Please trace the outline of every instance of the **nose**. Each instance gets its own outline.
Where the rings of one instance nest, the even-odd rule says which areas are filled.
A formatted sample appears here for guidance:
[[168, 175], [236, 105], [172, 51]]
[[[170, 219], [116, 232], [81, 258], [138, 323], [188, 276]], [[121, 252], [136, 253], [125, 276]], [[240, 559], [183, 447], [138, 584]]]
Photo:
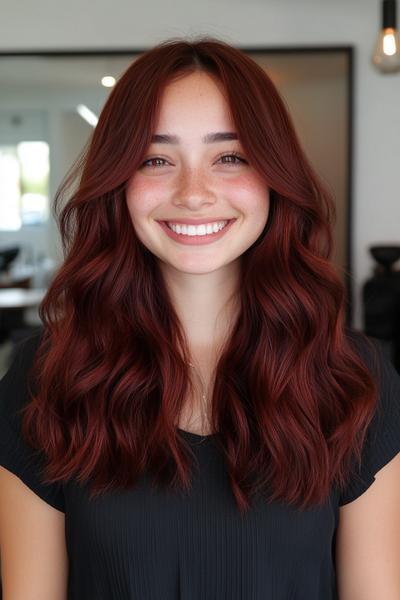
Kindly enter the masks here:
[[183, 170], [179, 176], [176, 190], [174, 194], [173, 203], [177, 206], [186, 206], [190, 209], [195, 211], [200, 207], [204, 205], [213, 205], [216, 201], [216, 197], [213, 191], [206, 173], [202, 169], [188, 168]]

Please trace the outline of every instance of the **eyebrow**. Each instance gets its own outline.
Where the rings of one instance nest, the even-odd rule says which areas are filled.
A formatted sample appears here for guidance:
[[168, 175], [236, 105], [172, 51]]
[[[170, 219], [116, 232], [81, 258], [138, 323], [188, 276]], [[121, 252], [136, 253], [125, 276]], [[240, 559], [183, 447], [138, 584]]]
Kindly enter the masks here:
[[[202, 143], [209, 143], [220, 142], [225, 141], [238, 140], [237, 134], [233, 132], [216, 132], [214, 133], [210, 133], [206, 135], [202, 138]], [[172, 144], [179, 144], [180, 140], [178, 136], [174, 135], [162, 134], [154, 134], [151, 139], [151, 143]]]

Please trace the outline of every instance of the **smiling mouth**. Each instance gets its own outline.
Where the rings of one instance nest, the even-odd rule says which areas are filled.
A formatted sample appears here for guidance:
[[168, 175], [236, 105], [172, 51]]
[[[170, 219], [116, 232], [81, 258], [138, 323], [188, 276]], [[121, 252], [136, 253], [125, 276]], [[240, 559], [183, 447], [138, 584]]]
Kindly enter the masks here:
[[216, 234], [227, 226], [232, 220], [223, 220], [219, 221], [211, 222], [194, 225], [190, 224], [169, 222], [165, 221], [166, 226], [171, 230], [180, 235], [184, 235], [193, 237], [196, 236], [203, 236], [207, 235]]
[[183, 231], [176, 227], [172, 228], [167, 221], [158, 221], [159, 225], [163, 228], [169, 237], [180, 243], [192, 245], [201, 245], [218, 240], [227, 232], [237, 219], [236, 218], [228, 220], [222, 221], [215, 223], [215, 227], [206, 229], [204, 225], [198, 225], [199, 229], [193, 226], [184, 224], [185, 230]]

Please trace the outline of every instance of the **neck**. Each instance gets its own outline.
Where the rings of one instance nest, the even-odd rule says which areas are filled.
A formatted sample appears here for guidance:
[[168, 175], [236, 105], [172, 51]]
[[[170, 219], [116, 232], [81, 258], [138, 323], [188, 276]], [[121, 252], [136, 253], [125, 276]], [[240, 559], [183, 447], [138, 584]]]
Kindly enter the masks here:
[[169, 293], [176, 312], [184, 330], [189, 347], [195, 356], [209, 353], [213, 349], [219, 348], [227, 338], [238, 314], [238, 296], [237, 292], [239, 276], [239, 263], [235, 261], [225, 267], [209, 273], [184, 273], [164, 264], [163, 275]]

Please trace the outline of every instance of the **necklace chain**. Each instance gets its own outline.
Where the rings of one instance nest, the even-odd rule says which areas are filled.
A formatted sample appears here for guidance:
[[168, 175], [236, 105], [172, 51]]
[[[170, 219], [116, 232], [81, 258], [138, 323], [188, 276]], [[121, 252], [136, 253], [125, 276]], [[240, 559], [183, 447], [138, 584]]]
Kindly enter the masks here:
[[188, 364], [195, 370], [201, 382], [202, 387], [203, 389], [202, 398], [203, 420], [209, 425], [210, 425], [208, 416], [207, 411], [207, 400], [206, 396], [204, 383], [200, 375], [197, 371], [194, 364], [190, 362]]

